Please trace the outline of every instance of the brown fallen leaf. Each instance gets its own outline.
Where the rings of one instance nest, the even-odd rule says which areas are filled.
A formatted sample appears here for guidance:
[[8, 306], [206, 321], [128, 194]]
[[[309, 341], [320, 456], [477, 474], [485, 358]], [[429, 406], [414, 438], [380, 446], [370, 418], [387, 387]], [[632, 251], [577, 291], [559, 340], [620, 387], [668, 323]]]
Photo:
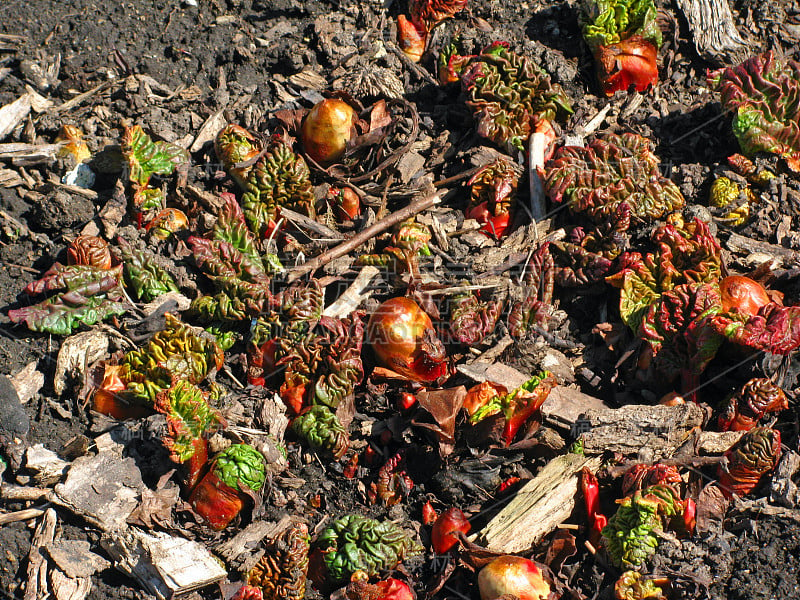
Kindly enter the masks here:
[[729, 502], [725, 497], [721, 489], [716, 485], [707, 485], [700, 493], [696, 502], [696, 532], [699, 534], [710, 531], [719, 527], [727, 510]]
[[175, 483], [170, 481], [171, 476], [175, 473], [174, 469], [162, 476], [158, 482], [155, 490], [146, 487], [143, 489], [141, 502], [133, 511], [127, 519], [127, 523], [139, 525], [148, 529], [153, 529], [157, 526], [167, 529], [172, 527], [172, 509], [179, 500], [180, 489]]
[[547, 550], [545, 561], [556, 574], [560, 575], [562, 566], [566, 560], [577, 553], [577, 549], [575, 541], [577, 539], [567, 530], [559, 529], [554, 536]]
[[455, 444], [455, 428], [456, 418], [463, 405], [463, 401], [467, 393], [464, 385], [453, 388], [438, 390], [424, 390], [416, 394], [419, 406], [431, 414], [435, 420], [435, 424], [420, 422], [416, 419], [412, 420], [412, 425], [425, 428], [435, 432], [438, 436], [440, 455], [444, 457], [453, 452]]

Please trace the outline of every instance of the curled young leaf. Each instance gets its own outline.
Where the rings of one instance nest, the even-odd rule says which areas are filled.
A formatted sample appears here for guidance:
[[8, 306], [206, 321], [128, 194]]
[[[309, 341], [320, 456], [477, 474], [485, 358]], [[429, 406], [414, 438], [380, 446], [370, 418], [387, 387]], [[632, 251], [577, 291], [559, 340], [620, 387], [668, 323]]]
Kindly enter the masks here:
[[560, 86], [551, 83], [549, 77], [528, 58], [510, 50], [506, 42], [494, 42], [471, 60], [461, 77], [462, 85], [468, 96], [467, 104], [473, 111], [478, 122], [478, 134], [489, 139], [510, 152], [525, 151], [528, 138], [540, 121], [551, 121], [572, 113], [569, 99]]
[[734, 494], [741, 496], [747, 495], [757, 487], [765, 476], [775, 469], [781, 456], [781, 439], [780, 432], [767, 427], [756, 427], [746, 432], [724, 455], [725, 461], [721, 463], [718, 471], [719, 485], [726, 497], [730, 497]]
[[24, 323], [30, 330], [62, 335], [69, 335], [82, 324], [90, 326], [111, 316], [122, 314], [127, 311], [127, 303], [120, 283], [121, 275], [121, 266], [110, 269], [78, 265], [66, 266], [56, 263], [40, 279], [29, 284], [24, 291], [29, 294], [57, 293], [37, 304], [7, 311], [9, 318], [13, 323]]
[[789, 406], [786, 394], [768, 378], [752, 378], [743, 387], [730, 397], [723, 412], [719, 417], [718, 423], [721, 431], [746, 431], [752, 429], [765, 414], [786, 410]]
[[547, 173], [544, 183], [546, 193], [556, 203], [566, 202], [573, 214], [583, 214], [595, 223], [602, 223], [623, 203], [630, 205], [631, 217], [641, 222], [649, 222], [681, 208], [686, 204], [678, 187], [660, 173], [660, 161], [650, 149], [650, 141], [642, 136], [627, 133], [621, 135], [611, 134], [596, 138], [585, 147], [567, 146], [558, 149], [547, 167]]
[[733, 130], [744, 153], [751, 156], [762, 151], [776, 154], [784, 158], [792, 170], [800, 172], [800, 66], [800, 62], [789, 59], [776, 60], [771, 51], [749, 58], [738, 66], [719, 69], [708, 74], [709, 85], [719, 92], [724, 109], [733, 113]]
[[142, 348], [127, 353], [121, 362], [122, 370], [121, 376], [127, 385], [127, 390], [140, 400], [152, 406], [156, 401], [158, 394], [172, 386], [173, 379], [181, 379], [194, 384], [202, 382], [211, 370], [221, 368], [225, 358], [222, 351], [214, 341], [196, 335], [191, 327], [182, 323], [172, 315], [167, 313], [165, 329], [155, 334]]
[[247, 575], [247, 584], [261, 588], [264, 600], [301, 600], [305, 597], [309, 559], [309, 533], [306, 524], [298, 523], [291, 526], [273, 541], [269, 543], [263, 556], [250, 570]]
[[322, 551], [325, 564], [332, 579], [339, 581], [345, 579], [357, 571], [363, 571], [371, 576], [377, 575], [381, 570], [393, 568], [406, 558], [420, 553], [422, 548], [391, 521], [382, 522], [357, 514], [351, 514], [337, 519], [322, 532], [317, 541], [317, 545]]
[[339, 421], [336, 416], [327, 406], [319, 405], [310, 407], [293, 420], [291, 427], [295, 434], [307, 442], [312, 449], [320, 451], [327, 451], [337, 460], [343, 456], [349, 447], [350, 441], [349, 434]]

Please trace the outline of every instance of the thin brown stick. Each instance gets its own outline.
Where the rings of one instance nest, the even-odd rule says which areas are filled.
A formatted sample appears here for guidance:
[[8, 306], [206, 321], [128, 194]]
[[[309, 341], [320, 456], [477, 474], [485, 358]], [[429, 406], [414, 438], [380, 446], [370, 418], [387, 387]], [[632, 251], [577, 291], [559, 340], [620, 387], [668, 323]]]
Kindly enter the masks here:
[[334, 260], [354, 250], [369, 240], [397, 224], [429, 208], [440, 201], [438, 192], [432, 192], [413, 201], [407, 206], [389, 215], [365, 229], [353, 237], [305, 263], [289, 270], [288, 282], [292, 282], [307, 274], [312, 272]]
[[13, 512], [0, 514], [0, 526], [12, 523], [36, 518], [44, 514], [44, 510], [37, 508], [31, 508]]

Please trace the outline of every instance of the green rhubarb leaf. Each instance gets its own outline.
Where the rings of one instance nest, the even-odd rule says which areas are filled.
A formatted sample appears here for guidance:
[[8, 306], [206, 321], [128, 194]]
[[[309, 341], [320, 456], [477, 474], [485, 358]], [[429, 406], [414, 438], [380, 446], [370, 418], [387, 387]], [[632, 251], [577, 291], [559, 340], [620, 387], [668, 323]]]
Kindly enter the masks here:
[[658, 48], [662, 42], [662, 35], [657, 23], [657, 9], [653, 0], [583, 0], [580, 19], [584, 38], [589, 46], [593, 47], [602, 46], [610, 46], [637, 34]]
[[255, 492], [260, 491], [266, 480], [266, 462], [262, 454], [250, 445], [244, 444], [233, 444], [216, 456], [214, 467], [214, 473], [220, 480], [231, 488], [237, 490], [241, 490], [243, 486]]

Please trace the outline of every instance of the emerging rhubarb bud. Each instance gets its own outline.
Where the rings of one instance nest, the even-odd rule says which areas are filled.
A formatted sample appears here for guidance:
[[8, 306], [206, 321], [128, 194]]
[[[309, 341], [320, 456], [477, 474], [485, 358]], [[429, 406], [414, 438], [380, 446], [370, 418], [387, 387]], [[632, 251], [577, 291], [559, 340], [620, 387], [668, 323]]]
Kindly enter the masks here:
[[512, 218], [515, 204], [519, 176], [521, 171], [518, 165], [505, 158], [501, 157], [482, 168], [474, 174], [467, 184], [471, 186], [471, 193], [469, 205], [465, 212], [466, 217], [475, 219], [484, 226], [480, 229], [498, 240], [506, 235]]
[[324, 530], [318, 539], [317, 544], [322, 551], [325, 564], [332, 579], [339, 581], [346, 579], [357, 571], [363, 571], [371, 576], [375, 576], [382, 570], [393, 568], [406, 558], [416, 555], [421, 551], [421, 547], [404, 533], [398, 526], [389, 521], [382, 522], [357, 514], [350, 514], [336, 520]]
[[439, 54], [437, 62], [438, 70], [437, 69], [438, 80], [441, 85], [445, 85], [458, 82], [469, 61], [475, 56], [471, 55], [460, 55], [458, 48], [458, 39], [453, 39], [450, 43], [443, 47]]
[[493, 333], [498, 320], [503, 310], [503, 303], [492, 299], [482, 303], [473, 292], [466, 292], [455, 296], [451, 300], [451, 307], [450, 327], [453, 338], [465, 346], [472, 346], [477, 344]]
[[599, 80], [604, 92], [609, 96], [618, 91], [625, 91], [632, 85], [640, 93], [658, 82], [657, 52], [663, 38], [657, 23], [657, 10], [653, 0], [583, 0], [580, 19], [584, 38], [593, 51]]
[[417, 25], [412, 21], [408, 19], [402, 14], [398, 16], [397, 24], [398, 34], [398, 44], [403, 53], [413, 62], [416, 63], [420, 61], [424, 52], [426, 47], [428, 34], [425, 29]]
[[721, 69], [708, 73], [709, 85], [719, 91], [723, 108], [734, 114], [733, 130], [744, 153], [751, 156], [762, 151], [776, 154], [784, 158], [792, 170], [800, 172], [800, 130], [797, 125], [800, 113], [800, 63], [791, 59], [776, 60], [771, 51], [751, 58], [736, 66]]
[[409, 0], [408, 7], [409, 14], [411, 21], [420, 26], [426, 31], [430, 32], [434, 27], [446, 19], [451, 18], [467, 6], [468, 0]]
[[164, 440], [164, 444], [170, 452], [172, 460], [179, 463], [188, 463], [187, 487], [192, 489], [208, 459], [207, 438], [225, 423], [219, 412], [209, 407], [207, 395], [194, 385], [186, 380], [178, 380], [169, 389], [158, 392], [154, 408], [166, 416], [168, 433]]
[[351, 188], [347, 186], [340, 187], [331, 187], [328, 192], [328, 200], [333, 209], [334, 214], [339, 222], [342, 223], [357, 219], [361, 213], [361, 202], [357, 193]]
[[315, 450], [328, 452], [337, 460], [343, 456], [349, 447], [350, 439], [347, 431], [338, 420], [336, 416], [327, 406], [317, 405], [309, 408], [294, 419], [291, 426], [296, 435], [304, 440]]
[[616, 600], [666, 600], [663, 592], [654, 579], [645, 579], [641, 572], [629, 570], [624, 572], [616, 582], [614, 588]]
[[751, 316], [756, 315], [763, 306], [769, 304], [771, 300], [765, 288], [757, 282], [745, 276], [732, 275], [722, 279], [719, 284], [722, 307], [723, 312], [736, 312]]
[[757, 425], [759, 420], [767, 413], [776, 413], [789, 408], [788, 400], [783, 390], [767, 378], [754, 378], [749, 381], [737, 392], [730, 397], [723, 413], [719, 417], [718, 425], [721, 431], [748, 431]]
[[404, 452], [398, 452], [384, 464], [379, 471], [375, 489], [375, 493], [376, 499], [380, 499], [385, 506], [392, 506], [397, 504], [405, 497], [409, 494], [414, 485], [413, 481], [404, 469]]
[[159, 208], [163, 199], [160, 189], [153, 187], [149, 187], [150, 179], [153, 175], [166, 176], [171, 174], [179, 167], [184, 167], [189, 164], [190, 159], [188, 151], [174, 144], [161, 141], [155, 142], [144, 132], [139, 125], [131, 127], [125, 127], [122, 139], [122, 153], [128, 167], [128, 177], [134, 192], [133, 202], [136, 213], [146, 212]]
[[501, 411], [505, 417], [506, 423], [503, 432], [503, 440], [506, 445], [510, 445], [519, 430], [540, 408], [557, 382], [554, 376], [549, 371], [544, 371], [538, 375], [533, 377], [521, 386], [507, 394], [495, 396], [482, 406], [476, 409], [470, 418], [470, 422], [474, 424], [493, 414]]
[[309, 535], [307, 525], [300, 523], [291, 526], [267, 546], [265, 554], [247, 574], [247, 581], [250, 586], [258, 586], [263, 593], [264, 600], [301, 600], [305, 597], [309, 559]]
[[718, 470], [719, 484], [724, 494], [729, 497], [734, 494], [744, 496], [754, 491], [766, 476], [776, 468], [781, 456], [781, 439], [780, 432], [766, 427], [757, 427], [746, 432], [724, 455], [725, 462], [721, 463]]
[[160, 240], [165, 240], [178, 231], [183, 230], [188, 228], [188, 219], [185, 213], [179, 209], [171, 208], [167, 208], [157, 213], [145, 227], [146, 231], [154, 238]]
[[217, 455], [211, 468], [192, 492], [189, 501], [194, 511], [206, 520], [210, 527], [216, 530], [224, 529], [241, 511], [251, 497], [245, 492], [258, 493], [265, 483], [266, 475], [265, 459], [261, 453], [251, 446], [244, 444], [234, 444]]
[[676, 467], [671, 465], [666, 465], [662, 463], [657, 463], [650, 465], [640, 463], [631, 467], [625, 474], [623, 478], [622, 491], [625, 496], [632, 494], [636, 491], [655, 485], [666, 484], [668, 485], [679, 486], [683, 483], [682, 479]]
[[478, 574], [478, 584], [481, 600], [495, 600], [501, 597], [514, 597], [520, 600], [547, 600], [551, 592], [549, 583], [545, 580], [540, 570], [534, 562], [523, 557], [507, 555], [498, 557], [491, 561]]
[[589, 541], [593, 544], [597, 544], [603, 529], [608, 523], [606, 516], [600, 511], [599, 496], [599, 484], [595, 475], [586, 466], [582, 470], [580, 483], [585, 505], [588, 520], [590, 528]]
[[478, 134], [489, 139], [510, 152], [525, 151], [528, 138], [541, 121], [551, 121], [572, 113], [568, 98], [560, 86], [551, 83], [549, 77], [536, 65], [526, 57], [509, 50], [507, 43], [494, 42], [471, 60], [461, 77], [463, 87], [468, 96], [467, 104], [472, 110], [478, 122]]
[[372, 346], [378, 361], [388, 368], [413, 380], [427, 382], [435, 381], [447, 372], [446, 355], [444, 347], [437, 335], [429, 316], [411, 299], [403, 297], [388, 300], [381, 304], [370, 319], [367, 328], [367, 339]]
[[724, 208], [735, 202], [735, 206], [725, 213], [723, 218], [733, 226], [737, 227], [744, 224], [750, 216], [750, 204], [756, 201], [756, 196], [747, 184], [741, 186], [726, 177], [719, 177], [713, 183], [710, 190], [709, 201], [709, 205], [719, 208]]
[[458, 531], [466, 535], [471, 529], [471, 525], [467, 519], [466, 515], [458, 507], [452, 507], [439, 515], [434, 524], [431, 533], [431, 537], [433, 549], [437, 554], [445, 554], [451, 549], [459, 543]]
[[222, 161], [225, 168], [241, 187], [246, 188], [249, 174], [262, 149], [261, 142], [251, 133], [239, 125], [229, 124], [218, 133], [214, 143], [216, 156]]
[[68, 265], [78, 265], [89, 266], [101, 269], [110, 269], [112, 262], [112, 256], [107, 242], [100, 237], [89, 235], [81, 235], [73, 241], [67, 249]]
[[416, 597], [408, 583], [394, 578], [385, 579], [373, 584], [369, 583], [369, 577], [363, 571], [359, 571], [353, 574], [345, 592], [346, 600], [416, 600]]
[[338, 161], [343, 157], [348, 143], [355, 135], [355, 123], [358, 117], [354, 108], [343, 100], [336, 98], [327, 98], [316, 104], [305, 117], [302, 124], [300, 139], [306, 155], [321, 165], [326, 166]]

